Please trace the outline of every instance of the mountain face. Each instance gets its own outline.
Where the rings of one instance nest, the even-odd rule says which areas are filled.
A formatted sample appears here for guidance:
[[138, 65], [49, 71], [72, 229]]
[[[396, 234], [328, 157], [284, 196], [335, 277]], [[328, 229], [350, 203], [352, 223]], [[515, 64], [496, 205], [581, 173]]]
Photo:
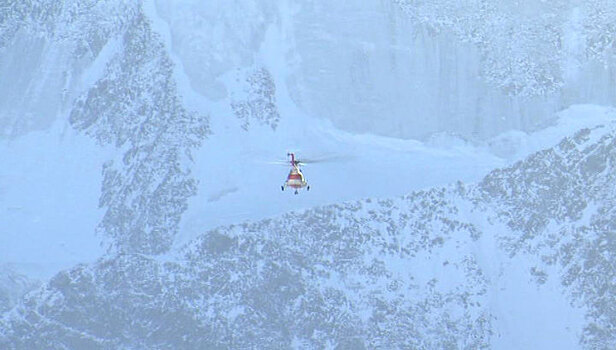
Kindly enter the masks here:
[[[173, 66], [158, 34], [154, 33], [141, 5], [136, 2], [111, 1], [101, 2], [74, 1], [64, 2], [28, 1], [11, 3], [5, 15], [7, 19], [0, 43], [4, 46], [7, 72], [12, 68], [33, 68], [31, 77], [13, 73], [24, 86], [8, 87], [12, 94], [21, 94], [19, 101], [26, 101], [28, 106], [22, 106], [8, 95], [3, 94], [6, 108], [16, 108], [20, 113], [14, 117], [10, 109], [3, 111], [5, 133], [14, 136], [27, 131], [29, 111], [40, 105], [46, 111], [33, 111], [39, 127], [44, 129], [59, 114], [63, 117], [60, 100], [68, 104], [69, 118], [72, 127], [93, 137], [101, 145], [113, 145], [122, 158], [104, 163], [100, 205], [107, 210], [98, 230], [116, 249], [147, 253], [160, 253], [169, 249], [175, 235], [181, 212], [185, 210], [187, 198], [195, 193], [196, 180], [191, 177], [186, 165], [191, 149], [197, 147], [209, 131], [206, 117], [185, 110], [180, 101], [173, 75]], [[39, 52], [38, 60], [28, 67], [13, 53], [22, 50]], [[40, 95], [32, 96], [26, 93], [34, 90], [54, 94], [64, 93], [64, 97]], [[50, 70], [53, 74], [62, 70], [62, 78], [46, 75], [47, 65], [56, 65]], [[48, 51], [63, 53], [56, 61], [48, 61], [56, 56]], [[101, 72], [86, 71], [87, 66], [97, 68]], [[83, 86], [86, 80], [93, 80], [92, 86]], [[35, 78], [37, 73], [47, 79]], [[55, 104], [46, 103], [51, 98]]]
[[[401, 1], [326, 5], [305, 1], [213, 1], [202, 4], [190, 1], [12, 1], [0, 9], [0, 76], [15, 84], [0, 84], [0, 137], [11, 141], [68, 119], [68, 127], [113, 150], [101, 163], [100, 205], [103, 212], [97, 231], [109, 250], [97, 262], [80, 264], [61, 272], [42, 285], [10, 271], [0, 275], [0, 347], [9, 349], [258, 348], [394, 348], [445, 349], [582, 347], [592, 349], [616, 348], [614, 298], [614, 149], [616, 133], [613, 122], [581, 132], [510, 167], [494, 171], [478, 183], [434, 188], [399, 197], [352, 201], [279, 215], [272, 219], [222, 227], [203, 233], [183, 247], [172, 249], [190, 198], [197, 193], [199, 179], [192, 173], [193, 155], [212, 133], [226, 133], [225, 129], [210, 130], [210, 118], [237, 120], [236, 141], [260, 127], [276, 132], [284, 120], [296, 118], [295, 111], [328, 118], [341, 128], [400, 137], [422, 137], [441, 130], [482, 137], [512, 128], [531, 130], [564, 105], [581, 101], [612, 103], [611, 2], [596, 0], [576, 8], [565, 2], [523, 4], [516, 12], [504, 2], [436, 3]], [[549, 13], [524, 20], [521, 33], [512, 29], [526, 14]], [[231, 184], [211, 200], [243, 190]]]
[[[530, 272], [537, 277], [538, 283], [544, 283], [548, 275], [544, 272], [550, 264], [559, 266], [561, 284], [572, 297], [573, 302], [587, 307], [587, 322], [580, 340], [588, 349], [609, 349], [616, 345], [616, 334], [613, 330], [616, 323], [616, 314], [611, 306], [616, 295], [614, 291], [614, 247], [616, 236], [614, 232], [614, 175], [616, 142], [612, 123], [594, 130], [583, 129], [573, 137], [563, 140], [557, 148], [543, 151], [509, 169], [496, 171], [487, 176], [479, 185], [483, 192], [481, 197], [492, 205], [512, 232], [501, 237], [503, 249], [511, 254], [530, 254], [540, 259]], [[488, 198], [498, 198], [498, 203]]]
[[[574, 343], [587, 349], [607, 349], [616, 346], [614, 303], [614, 190], [616, 138], [616, 122], [594, 128], [581, 130], [553, 148], [541, 151], [510, 167], [493, 171], [474, 186], [461, 184], [417, 192], [396, 198], [350, 202], [290, 213], [269, 220], [222, 227], [205, 233], [173, 255], [155, 257], [136, 253], [121, 253], [60, 273], [40, 290], [28, 295], [20, 305], [2, 318], [0, 344], [9, 349], [55, 348], [322, 348], [355, 349], [362, 348], [465, 349], [492, 348], [505, 331], [494, 300], [502, 292], [501, 283], [526, 286], [533, 291], [551, 284], [557, 287], [549, 293], [552, 299], [560, 299], [583, 320]], [[550, 326], [544, 325], [551, 344], [557, 341]], [[508, 274], [510, 268], [521, 268], [520, 275]], [[515, 305], [520, 299], [506, 300]]]
[[126, 149], [119, 165], [110, 160], [103, 167], [103, 181], [100, 205], [108, 209], [99, 227], [119, 249], [150, 254], [166, 252], [171, 246], [181, 214], [185, 210], [187, 198], [195, 194], [196, 180], [190, 177], [190, 172], [183, 163], [190, 157], [190, 150], [198, 145], [208, 132], [207, 119], [186, 111], [180, 102], [172, 75], [172, 65], [159, 38], [152, 32], [149, 24], [142, 12], [138, 12], [131, 20], [121, 38], [121, 49], [106, 65], [104, 74], [84, 96], [76, 102], [70, 116], [72, 126], [94, 137], [101, 144], [110, 143], [117, 147]]

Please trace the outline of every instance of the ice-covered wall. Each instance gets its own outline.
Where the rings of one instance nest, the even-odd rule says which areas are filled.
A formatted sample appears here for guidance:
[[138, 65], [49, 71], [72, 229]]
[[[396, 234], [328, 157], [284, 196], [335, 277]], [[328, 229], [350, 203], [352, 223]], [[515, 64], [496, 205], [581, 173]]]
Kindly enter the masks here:
[[[287, 0], [269, 1], [242, 0], [233, 2], [213, 1], [203, 4], [193, 1], [157, 2], [159, 12], [171, 26], [173, 51], [178, 55], [195, 90], [213, 100], [222, 100], [234, 89], [223, 82], [223, 75], [239, 68], [267, 65], [267, 56], [280, 55], [285, 67], [270, 65], [279, 83], [284, 83], [292, 101], [309, 115], [328, 118], [341, 128], [356, 132], [371, 132], [399, 137], [421, 138], [435, 132], [454, 132], [469, 137], [487, 137], [508, 129], [531, 130], [545, 125], [545, 117], [574, 103], [612, 104], [616, 103], [613, 66], [605, 36], [609, 37], [609, 4], [601, 0], [595, 0], [581, 7], [562, 1], [548, 3], [522, 2], [515, 6], [506, 1], [489, 2], [475, 1], [460, 3], [453, 1], [434, 2], [373, 0], [360, 2]], [[268, 31], [276, 32], [274, 43], [268, 42]]]
[[266, 30], [275, 20], [277, 13], [276, 1], [272, 0], [258, 1], [250, 0], [228, 1], [221, 0], [202, 2], [183, 0], [171, 2], [156, 0], [157, 14], [169, 23], [171, 30], [173, 52], [179, 56], [183, 67], [190, 80], [193, 89], [209, 99], [219, 100], [228, 96], [228, 90], [219, 79], [224, 73], [254, 64], [254, 57], [264, 39]]

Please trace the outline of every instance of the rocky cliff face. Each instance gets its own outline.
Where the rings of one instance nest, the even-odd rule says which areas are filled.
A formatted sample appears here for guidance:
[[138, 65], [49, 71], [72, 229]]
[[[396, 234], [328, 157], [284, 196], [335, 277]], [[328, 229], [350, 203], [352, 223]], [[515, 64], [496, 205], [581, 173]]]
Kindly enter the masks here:
[[111, 238], [114, 245], [122, 250], [146, 253], [160, 253], [168, 250], [173, 240], [181, 214], [185, 210], [187, 198], [196, 192], [196, 180], [190, 177], [190, 171], [186, 165], [191, 149], [199, 145], [208, 132], [207, 119], [194, 113], [186, 111], [179, 99], [173, 78], [172, 65], [158, 36], [152, 32], [149, 22], [140, 11], [130, 19], [119, 45], [123, 48], [107, 63], [103, 76], [75, 104], [70, 116], [71, 123], [76, 129], [85, 131], [103, 144], [109, 143], [125, 150], [122, 160], [104, 164], [102, 192], [100, 205], [108, 208], [99, 229]]
[[[550, 281], [556, 282], [552, 297], [565, 299], [585, 314], [585, 325], [579, 341], [584, 348], [609, 348], [614, 346], [614, 283], [613, 232], [614, 156], [616, 148], [616, 124], [612, 123], [565, 138], [556, 148], [541, 151], [509, 168], [494, 171], [477, 184], [438, 188], [389, 199], [369, 199], [295, 212], [265, 221], [223, 227], [207, 232], [172, 256], [157, 257], [133, 253], [107, 256], [94, 264], [79, 266], [57, 275], [44, 287], [28, 296], [19, 306], [3, 317], [0, 343], [9, 348], [242, 348], [247, 347], [276, 348], [437, 348], [466, 349], [489, 348], [500, 333], [492, 299], [503, 291], [496, 288], [501, 279], [537, 288]], [[518, 257], [530, 262], [519, 277], [494, 273]]]
[[[557, 278], [571, 297], [571, 301], [587, 308], [587, 323], [580, 342], [588, 348], [605, 349], [615, 346], [616, 338], [613, 330], [616, 323], [616, 314], [611, 306], [616, 298], [614, 279], [616, 272], [614, 249], [615, 240], [614, 227], [616, 220], [613, 197], [616, 190], [614, 185], [616, 140], [613, 123], [591, 130], [585, 129], [562, 141], [556, 148], [543, 151], [510, 168], [496, 171], [487, 176], [480, 184], [481, 198], [490, 206], [494, 206], [498, 218], [504, 222], [510, 230], [500, 237], [504, 251], [510, 254], [529, 254], [539, 259], [530, 272], [536, 277], [538, 283], [545, 283], [546, 278]], [[552, 265], [558, 266], [559, 276], [549, 276], [544, 272]]]
[[173, 3], [156, 1], [161, 17], [169, 26], [173, 51], [181, 62], [195, 91], [208, 99], [221, 101], [234, 93], [234, 87], [225, 81], [225, 76], [239, 68], [244, 69], [265, 66], [288, 91], [293, 103], [308, 115], [326, 118], [342, 129], [362, 133], [367, 132], [403, 138], [425, 138], [435, 132], [454, 132], [468, 138], [485, 139], [507, 130], [534, 130], [543, 126], [554, 113], [575, 104], [586, 103], [614, 105], [614, 53], [611, 41], [616, 13], [608, 0], [595, 0], [582, 3], [519, 1], [512, 5], [512, 1], [409, 1], [405, 0], [321, 3], [310, 1], [212, 1], [205, 3], [179, 0]]

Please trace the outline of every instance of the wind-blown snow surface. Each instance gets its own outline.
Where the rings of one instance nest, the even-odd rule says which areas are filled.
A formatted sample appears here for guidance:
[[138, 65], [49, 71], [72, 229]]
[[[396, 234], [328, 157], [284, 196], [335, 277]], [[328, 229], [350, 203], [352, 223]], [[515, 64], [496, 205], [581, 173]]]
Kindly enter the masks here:
[[59, 124], [47, 131], [37, 131], [13, 140], [0, 143], [0, 210], [0, 264], [12, 264], [13, 268], [37, 278], [48, 278], [61, 269], [69, 268], [80, 262], [93, 261], [104, 252], [100, 244], [101, 237], [95, 237], [94, 229], [102, 217], [98, 204], [102, 179], [100, 168], [105, 160], [114, 153], [110, 150], [98, 147], [89, 137], [79, 134], [66, 123], [62, 129]]

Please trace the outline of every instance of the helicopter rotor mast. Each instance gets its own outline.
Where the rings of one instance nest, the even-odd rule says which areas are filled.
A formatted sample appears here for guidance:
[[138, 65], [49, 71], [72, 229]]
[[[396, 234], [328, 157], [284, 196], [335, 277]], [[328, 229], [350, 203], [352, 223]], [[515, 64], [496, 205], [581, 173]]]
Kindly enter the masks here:
[[295, 166], [299, 164], [296, 163], [300, 163], [295, 161], [295, 157], [294, 153], [290, 152], [286, 154], [288, 155], [286, 156], [290, 156], [291, 158], [291, 166]]

